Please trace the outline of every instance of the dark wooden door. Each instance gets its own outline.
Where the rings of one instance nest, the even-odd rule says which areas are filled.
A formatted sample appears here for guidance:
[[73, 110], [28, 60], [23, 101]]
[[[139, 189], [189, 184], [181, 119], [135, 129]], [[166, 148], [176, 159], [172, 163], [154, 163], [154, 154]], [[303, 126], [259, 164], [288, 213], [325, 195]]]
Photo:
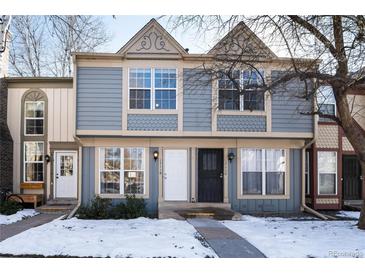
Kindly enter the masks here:
[[198, 202], [223, 202], [223, 149], [199, 149], [198, 152]]
[[356, 200], [361, 199], [361, 167], [359, 162], [356, 156], [350, 156], [347, 155], [343, 156], [343, 196], [344, 200]]

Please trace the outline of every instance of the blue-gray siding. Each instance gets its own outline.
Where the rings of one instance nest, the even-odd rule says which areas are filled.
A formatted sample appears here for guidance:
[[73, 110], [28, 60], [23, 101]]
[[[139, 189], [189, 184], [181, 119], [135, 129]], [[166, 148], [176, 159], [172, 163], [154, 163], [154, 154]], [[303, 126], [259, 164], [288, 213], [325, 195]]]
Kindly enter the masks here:
[[175, 114], [150, 114], [152, 115], [144, 114], [128, 114], [128, 130], [152, 131], [177, 131], [178, 127], [178, 116]]
[[[95, 147], [83, 147], [82, 158], [82, 204], [85, 205], [90, 204], [90, 202], [95, 196]], [[154, 161], [153, 156], [153, 152], [159, 148], [149, 148], [149, 162], [150, 166], [149, 171], [149, 178], [146, 178], [146, 184], [149, 184], [149, 198], [145, 199], [147, 211], [152, 216], [157, 216], [158, 200], [158, 172], [159, 160]], [[122, 202], [125, 202], [125, 199], [112, 199], [112, 203], [114, 204]]]
[[[272, 105], [272, 132], [313, 132], [313, 116], [309, 115], [312, 111], [312, 102], [311, 98], [307, 99], [303, 98], [305, 91], [305, 86], [304, 82], [297, 79], [295, 79], [282, 85], [273, 88]], [[280, 76], [280, 72], [276, 71], [272, 71], [272, 79], [278, 79]]]
[[[300, 211], [301, 183], [301, 149], [290, 149], [290, 199], [237, 199], [237, 161], [236, 157], [231, 163], [230, 161], [228, 169], [229, 175], [229, 198], [233, 209], [245, 214], [250, 213], [261, 213], [265, 212], [276, 213], [292, 213]], [[237, 149], [230, 149], [230, 152], [237, 154]]]
[[86, 130], [120, 130], [122, 127], [122, 68], [112, 68], [100, 67], [96, 68], [90, 67], [81, 67], [77, 69], [77, 106], [76, 117], [77, 129]]
[[205, 74], [203, 70], [197, 69], [184, 69], [183, 72], [183, 118], [183, 131], [211, 131], [211, 124], [212, 102], [212, 88], [211, 79], [209, 75]]
[[265, 116], [261, 116], [233, 115], [218, 115], [217, 120], [217, 130], [220, 131], [235, 131], [239, 132], [240, 131], [261, 132], [265, 132], [266, 130], [266, 118]]

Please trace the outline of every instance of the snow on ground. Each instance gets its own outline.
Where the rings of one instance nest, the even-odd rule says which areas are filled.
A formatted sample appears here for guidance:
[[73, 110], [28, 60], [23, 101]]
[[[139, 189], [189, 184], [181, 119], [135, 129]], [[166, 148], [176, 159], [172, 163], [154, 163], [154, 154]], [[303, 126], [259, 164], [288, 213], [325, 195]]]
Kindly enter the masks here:
[[336, 213], [336, 216], [341, 217], [356, 219], [359, 219], [360, 215], [360, 211], [340, 211]]
[[356, 226], [357, 221], [348, 221], [292, 220], [281, 218], [261, 218], [249, 216], [243, 216], [241, 221], [225, 221], [222, 223], [254, 245], [268, 257], [292, 257], [296, 258], [307, 257], [365, 257], [365, 231], [359, 230]]
[[1, 215], [0, 213], [0, 225], [4, 224], [5, 225], [9, 224], [22, 220], [22, 219], [34, 216], [38, 214], [34, 209], [23, 209], [14, 214], [10, 215]]
[[117, 257], [215, 257], [217, 256], [211, 248], [203, 246], [201, 242], [195, 237], [196, 231], [193, 227], [185, 221], [181, 221], [170, 219], [162, 220], [142, 218], [127, 220], [82, 220], [75, 218], [67, 220], [56, 220], [47, 224], [34, 228], [12, 237], [0, 243], [0, 254], [12, 254], [16, 255], [25, 254], [34, 254], [47, 256], [62, 255], [68, 256]]

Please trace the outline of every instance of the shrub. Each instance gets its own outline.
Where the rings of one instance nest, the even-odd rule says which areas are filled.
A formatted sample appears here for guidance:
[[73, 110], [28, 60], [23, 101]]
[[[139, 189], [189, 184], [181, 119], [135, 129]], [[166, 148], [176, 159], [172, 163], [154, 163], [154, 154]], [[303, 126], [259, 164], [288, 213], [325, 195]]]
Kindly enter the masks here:
[[9, 215], [15, 214], [15, 213], [23, 208], [21, 204], [17, 202], [13, 201], [4, 201], [0, 202], [0, 214]]
[[129, 219], [141, 217], [146, 217], [147, 213], [144, 199], [140, 198], [136, 198], [135, 195], [126, 195], [126, 201], [117, 204], [113, 206], [110, 199], [103, 199], [99, 197], [95, 197], [92, 201], [90, 206], [84, 206], [80, 207], [77, 213], [77, 217], [81, 219]]
[[104, 199], [97, 196], [92, 200], [92, 201], [90, 206], [81, 206], [78, 211], [77, 213], [77, 217], [81, 219], [106, 219], [109, 217], [109, 213], [111, 204], [111, 200], [109, 199]]

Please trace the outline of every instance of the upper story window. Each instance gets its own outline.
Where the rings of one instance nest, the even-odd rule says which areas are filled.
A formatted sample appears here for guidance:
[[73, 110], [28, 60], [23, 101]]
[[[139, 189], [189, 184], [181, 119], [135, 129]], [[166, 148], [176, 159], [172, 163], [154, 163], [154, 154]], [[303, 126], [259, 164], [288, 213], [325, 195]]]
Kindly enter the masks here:
[[[259, 89], [263, 84], [264, 71], [248, 70], [242, 70], [244, 71], [234, 70], [230, 76], [224, 75], [218, 80], [219, 98], [219, 106], [218, 106], [220, 110], [238, 110], [242, 111], [247, 110], [255, 110], [264, 111], [264, 92]], [[243, 95], [238, 91], [242, 91]]]
[[129, 70], [129, 109], [176, 109], [177, 78], [177, 74], [176, 69], [145, 69], [133, 68]]
[[336, 114], [336, 104], [332, 88], [329, 86], [322, 86], [318, 88], [317, 95], [317, 101], [318, 109], [322, 114], [335, 116]]
[[43, 135], [44, 133], [44, 124], [45, 106], [45, 102], [43, 101], [26, 101], [25, 104], [25, 135]]

